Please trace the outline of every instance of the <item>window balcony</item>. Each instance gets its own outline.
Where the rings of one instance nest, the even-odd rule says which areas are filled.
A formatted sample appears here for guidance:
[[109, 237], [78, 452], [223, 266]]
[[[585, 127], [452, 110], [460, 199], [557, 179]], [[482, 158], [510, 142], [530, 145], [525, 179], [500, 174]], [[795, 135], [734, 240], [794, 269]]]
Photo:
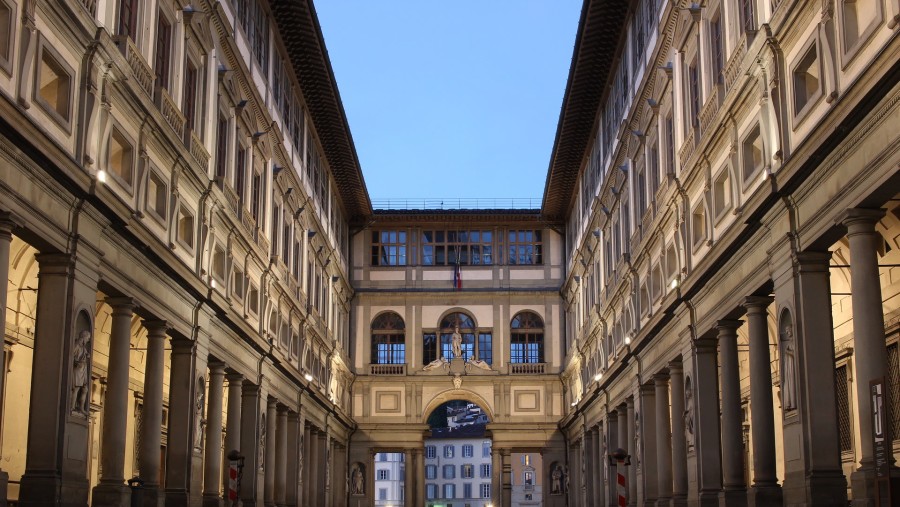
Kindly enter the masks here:
[[521, 375], [542, 374], [546, 373], [546, 369], [547, 363], [509, 363], [509, 373], [512, 375]]
[[159, 88], [158, 92], [159, 107], [162, 114], [168, 125], [172, 128], [179, 139], [183, 139], [186, 120], [170, 95], [165, 89]]
[[133, 41], [127, 36], [120, 35], [113, 38], [126, 60], [136, 81], [146, 94], [152, 98], [155, 77], [152, 69], [146, 61]]
[[369, 364], [369, 375], [390, 376], [399, 376], [406, 375], [406, 364]]

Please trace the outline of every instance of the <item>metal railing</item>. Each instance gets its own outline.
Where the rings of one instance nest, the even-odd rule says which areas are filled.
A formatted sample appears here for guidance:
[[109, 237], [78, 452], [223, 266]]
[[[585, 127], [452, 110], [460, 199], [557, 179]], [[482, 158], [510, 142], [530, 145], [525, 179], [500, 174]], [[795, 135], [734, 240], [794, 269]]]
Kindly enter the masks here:
[[495, 209], [536, 210], [542, 207], [542, 198], [408, 198], [380, 198], [372, 200], [372, 207], [377, 210], [478, 210]]

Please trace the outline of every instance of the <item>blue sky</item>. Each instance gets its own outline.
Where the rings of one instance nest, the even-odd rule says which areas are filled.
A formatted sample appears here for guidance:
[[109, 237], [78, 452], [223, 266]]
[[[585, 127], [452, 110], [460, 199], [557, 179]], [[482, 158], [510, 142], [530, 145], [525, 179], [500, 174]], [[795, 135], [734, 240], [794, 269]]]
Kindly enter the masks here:
[[573, 49], [582, 0], [466, 0], [460, 1], [418, 0], [317, 0], [315, 4], [370, 196], [374, 199], [393, 198], [541, 198]]

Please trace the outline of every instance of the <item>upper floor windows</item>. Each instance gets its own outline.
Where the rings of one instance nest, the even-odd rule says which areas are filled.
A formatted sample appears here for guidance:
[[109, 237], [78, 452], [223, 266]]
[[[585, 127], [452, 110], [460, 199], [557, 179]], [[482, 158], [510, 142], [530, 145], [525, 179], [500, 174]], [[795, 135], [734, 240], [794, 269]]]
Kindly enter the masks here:
[[268, 69], [269, 56], [268, 31], [268, 18], [266, 12], [257, 0], [236, 0], [236, 7], [238, 18], [251, 47], [251, 51], [258, 65], [263, 69]]
[[709, 24], [709, 34], [710, 44], [712, 73], [713, 83], [718, 84], [723, 83], [723, 73], [725, 61], [723, 38], [722, 19], [721, 15], [717, 12], [712, 18]]
[[739, 0], [740, 16], [741, 27], [743, 31], [749, 34], [755, 32], [756, 28], [755, 20], [756, 10], [755, 4], [758, 0]]
[[170, 85], [169, 83], [171, 67], [172, 35], [172, 23], [161, 9], [158, 15], [154, 69], [156, 80], [156, 84], [163, 89], [168, 89]]
[[0, 1], [0, 67], [10, 72], [11, 68], [12, 58], [11, 52], [14, 42], [14, 32], [16, 24], [15, 8], [5, 0]]
[[391, 266], [403, 266], [407, 264], [407, 245], [406, 247], [407, 234], [405, 231], [383, 230], [381, 231], [372, 231], [372, 265]]
[[821, 70], [815, 40], [813, 40], [797, 64], [792, 73], [793, 96], [794, 116], [801, 116], [808, 109], [807, 106], [813, 103], [821, 94]]
[[436, 446], [432, 445], [429, 445], [425, 447], [425, 455], [426, 459], [435, 459], [436, 457]]
[[117, 31], [119, 35], [130, 37], [132, 41], [137, 41], [138, 32], [139, 28], [138, 23], [138, 15], [141, 3], [139, 0], [120, 0], [119, 5], [119, 13]]
[[688, 91], [688, 115], [691, 127], [697, 127], [698, 123], [701, 99], [700, 96], [700, 87], [699, 76], [698, 59], [695, 57], [688, 67], [687, 73]]
[[134, 150], [130, 142], [118, 128], [113, 128], [108, 145], [108, 153], [107, 164], [109, 173], [113, 175], [117, 180], [121, 184], [130, 191], [133, 185], [134, 161]]
[[184, 74], [184, 81], [182, 111], [186, 121], [186, 127], [191, 130], [194, 130], [201, 124], [197, 117], [202, 107], [198, 107], [199, 100], [202, 100], [203, 95], [200, 90], [201, 84], [199, 66], [193, 61], [192, 57], [186, 55], [185, 59]]
[[72, 83], [74, 72], [64, 64], [62, 59], [46, 44], [42, 44], [40, 59], [40, 63], [36, 77], [38, 85], [35, 93], [37, 102], [55, 119], [67, 129], [71, 118], [71, 108], [73, 90]]
[[763, 166], [763, 148], [759, 125], [757, 124], [744, 139], [741, 146], [742, 154], [742, 169], [743, 181], [745, 188], [750, 184], [751, 180]]
[[508, 258], [509, 264], [528, 265], [533, 264], [538, 265], [543, 263], [542, 254], [541, 230], [510, 230], [508, 234], [509, 241], [508, 246], [509, 256]]
[[380, 315], [373, 321], [371, 330], [372, 334], [372, 347], [371, 364], [405, 364], [405, 325], [403, 319], [397, 314], [393, 312], [387, 312]]
[[167, 189], [167, 185], [163, 178], [155, 171], [151, 170], [148, 178], [147, 197], [146, 209], [159, 221], [164, 224], [167, 216], [168, 193]]
[[526, 311], [518, 314], [512, 319], [510, 342], [511, 346], [510, 363], [544, 363], [544, 327], [542, 319], [535, 313]]
[[423, 231], [421, 237], [422, 249], [421, 253], [423, 265], [453, 265], [457, 264], [466, 265], [490, 265], [494, 263], [493, 248], [493, 233], [488, 230], [436, 230], [432, 231]]

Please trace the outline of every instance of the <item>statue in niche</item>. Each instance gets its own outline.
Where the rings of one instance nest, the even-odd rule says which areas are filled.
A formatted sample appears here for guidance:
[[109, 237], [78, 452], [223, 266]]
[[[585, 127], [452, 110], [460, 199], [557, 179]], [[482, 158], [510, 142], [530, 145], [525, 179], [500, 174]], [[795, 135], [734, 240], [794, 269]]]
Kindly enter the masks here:
[[265, 453], [267, 433], [267, 423], [266, 421], [267, 415], [264, 411], [261, 415], [259, 427], [259, 439], [257, 452], [258, 468], [262, 471], [265, 467]]
[[87, 330], [82, 330], [76, 336], [73, 351], [72, 398], [73, 398], [72, 413], [81, 415], [87, 417], [89, 413], [91, 381], [90, 375], [91, 371], [91, 332]]
[[456, 326], [454, 332], [451, 337], [451, 343], [453, 358], [462, 358], [462, 337], [459, 332], [459, 328], [460, 327]]
[[569, 492], [570, 480], [570, 476], [568, 466], [566, 466], [563, 473], [564, 477], [564, 484], [565, 492], [567, 493]]
[[363, 465], [358, 463], [353, 465], [351, 473], [351, 495], [365, 495], [365, 482]]
[[608, 454], [608, 450], [605, 432], [601, 428], [599, 431], [599, 437], [601, 444], [601, 449], [600, 460], [603, 465], [603, 475], [602, 480], [604, 483], [608, 482], [609, 474], [609, 461], [607, 458]]
[[694, 435], [694, 406], [691, 379], [690, 375], [685, 375], [685, 409], [684, 413], [685, 437], [688, 448], [693, 447], [694, 443], [693, 437]]
[[634, 458], [636, 467], [640, 470], [641, 464], [641, 434], [640, 415], [638, 411], [635, 411], [634, 416], [634, 444], [635, 454]]
[[787, 323], [782, 331], [780, 338], [781, 346], [781, 379], [782, 405], [785, 410], [791, 410], [796, 409], [795, 360], [795, 346], [791, 324]]
[[551, 494], [556, 495], [562, 494], [562, 488], [563, 472], [562, 467], [558, 465], [554, 465], [551, 475]]
[[206, 420], [204, 417], [204, 412], [206, 391], [204, 378], [201, 375], [198, 379], [197, 390], [197, 394], [195, 402], [194, 446], [195, 450], [202, 450], [204, 438], [204, 430], [206, 426]]
[[447, 370], [449, 362], [443, 356], [431, 362], [423, 367], [423, 371], [430, 371], [439, 368], [443, 368]]

